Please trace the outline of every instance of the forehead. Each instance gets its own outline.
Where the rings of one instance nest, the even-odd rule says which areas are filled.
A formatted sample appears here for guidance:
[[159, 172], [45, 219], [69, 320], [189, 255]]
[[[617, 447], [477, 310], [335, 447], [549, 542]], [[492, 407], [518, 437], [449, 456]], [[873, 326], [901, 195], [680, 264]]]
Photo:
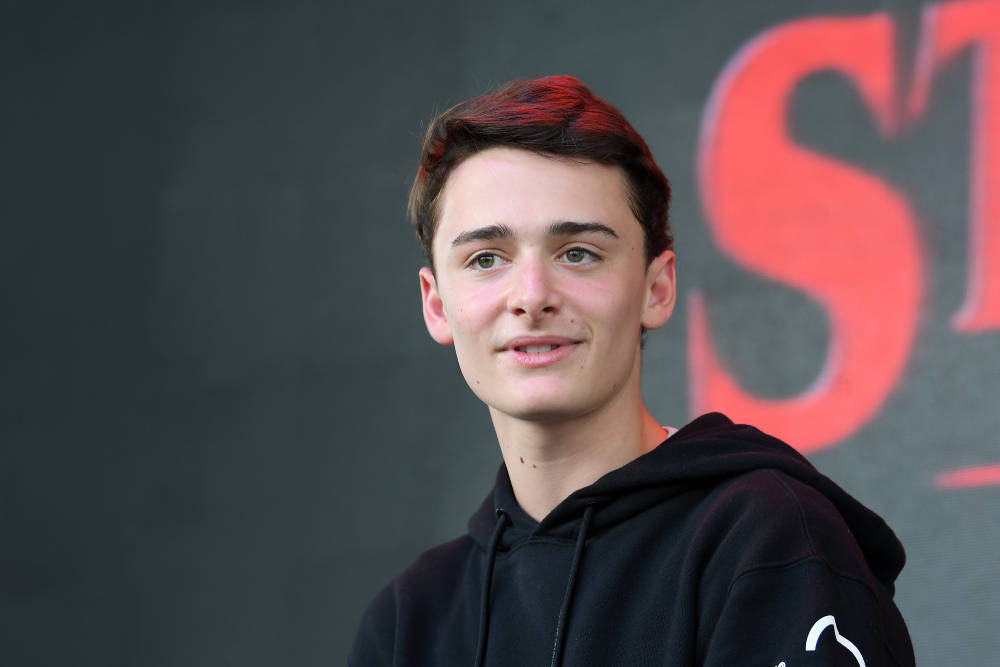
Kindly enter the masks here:
[[527, 235], [557, 222], [569, 220], [604, 223], [615, 228], [620, 235], [642, 234], [629, 206], [624, 174], [620, 168], [571, 158], [543, 155], [520, 149], [501, 147], [486, 150], [467, 158], [452, 171], [443, 190], [439, 204], [438, 227], [435, 234], [435, 247], [466, 229], [491, 224], [502, 224]]

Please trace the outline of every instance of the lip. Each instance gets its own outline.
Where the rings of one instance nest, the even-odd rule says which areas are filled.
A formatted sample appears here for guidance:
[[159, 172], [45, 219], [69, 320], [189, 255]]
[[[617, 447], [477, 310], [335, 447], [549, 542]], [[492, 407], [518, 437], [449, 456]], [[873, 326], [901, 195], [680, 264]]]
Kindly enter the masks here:
[[[581, 341], [565, 337], [555, 336], [520, 336], [509, 341], [500, 349], [501, 354], [519, 366], [527, 368], [539, 368], [552, 365], [565, 359], [573, 353]], [[520, 348], [530, 347], [533, 346], [556, 346], [553, 350], [539, 353], [529, 353]]]

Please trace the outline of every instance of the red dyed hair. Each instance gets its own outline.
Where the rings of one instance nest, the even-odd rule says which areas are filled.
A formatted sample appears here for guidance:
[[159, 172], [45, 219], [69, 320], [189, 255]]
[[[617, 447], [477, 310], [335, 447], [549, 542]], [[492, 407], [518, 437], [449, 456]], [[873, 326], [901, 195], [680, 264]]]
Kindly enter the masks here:
[[630, 209], [644, 231], [646, 261], [650, 261], [672, 245], [668, 216], [670, 189], [668, 181], [656, 164], [646, 143], [617, 109], [592, 93], [582, 82], [571, 76], [551, 76], [536, 79], [512, 81], [493, 92], [460, 103], [436, 117], [427, 130], [418, 171], [410, 194], [408, 212], [428, 262], [433, 269], [432, 242], [436, 228], [438, 200], [450, 173], [462, 160], [488, 148], [506, 146], [549, 155], [578, 158], [621, 168], [625, 176]]

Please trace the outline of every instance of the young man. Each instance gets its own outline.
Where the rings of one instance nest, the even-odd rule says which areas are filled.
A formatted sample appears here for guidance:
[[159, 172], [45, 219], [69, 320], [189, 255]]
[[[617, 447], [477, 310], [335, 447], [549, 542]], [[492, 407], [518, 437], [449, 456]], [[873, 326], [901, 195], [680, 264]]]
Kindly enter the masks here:
[[516, 82], [450, 109], [431, 123], [410, 201], [410, 212], [429, 264], [419, 272], [426, 326], [436, 342], [454, 346], [464, 378], [491, 413], [504, 460], [493, 490], [469, 522], [469, 534], [427, 552], [376, 597], [363, 619], [349, 661], [353, 667], [381, 665], [788, 665], [912, 665], [915, 661], [905, 626], [892, 600], [893, 583], [904, 562], [903, 549], [884, 522], [819, 473], [793, 449], [749, 426], [735, 425], [719, 413], [702, 416], [678, 431], [661, 426], [645, 409], [640, 393], [640, 351], [644, 332], [667, 323], [676, 299], [674, 256], [667, 218], [669, 187], [643, 140], [619, 113], [570, 76]]

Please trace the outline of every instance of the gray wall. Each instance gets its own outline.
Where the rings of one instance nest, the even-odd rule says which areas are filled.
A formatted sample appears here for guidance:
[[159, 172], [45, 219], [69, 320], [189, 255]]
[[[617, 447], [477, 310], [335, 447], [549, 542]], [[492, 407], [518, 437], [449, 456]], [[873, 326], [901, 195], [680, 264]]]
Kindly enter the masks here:
[[[706, 295], [720, 354], [746, 387], [763, 396], [793, 395], [811, 382], [824, 361], [829, 333], [822, 309], [794, 289], [761, 278], [730, 260], [713, 241], [699, 197], [694, 160], [707, 100], [722, 70], [743, 45], [767, 28], [806, 16], [888, 10], [901, 30], [901, 62], [909, 62], [919, 25], [919, 3], [822, 1], [585, 3], [433, 3], [218, 2], [25, 4], [1, 22], [4, 196], [0, 197], [0, 286], [4, 317], [0, 379], [0, 654], [8, 665], [202, 665], [341, 664], [366, 601], [420, 551], [460, 533], [492, 481], [499, 458], [486, 411], [465, 388], [450, 349], [436, 347], [422, 329], [416, 275], [421, 260], [403, 211], [424, 128], [435, 112], [508, 79], [552, 73], [574, 73], [622, 109], [647, 140], [675, 188], [673, 215], [682, 290]], [[959, 336], [949, 325], [967, 283], [970, 58], [964, 54], [936, 80], [932, 105], [918, 124], [891, 141], [880, 139], [854, 91], [833, 73], [817, 73], [796, 90], [791, 120], [796, 141], [883, 177], [908, 196], [919, 218], [928, 269], [916, 343], [902, 379], [875, 415], [850, 437], [811, 456], [818, 467], [888, 518], [910, 553], [896, 594], [923, 664], [987, 664], [999, 649], [1000, 607], [994, 573], [1000, 486], [943, 491], [932, 482], [939, 471], [999, 460], [1000, 331]], [[647, 402], [662, 422], [680, 426], [689, 418], [688, 309], [682, 306], [669, 326], [651, 336], [644, 358]]]

